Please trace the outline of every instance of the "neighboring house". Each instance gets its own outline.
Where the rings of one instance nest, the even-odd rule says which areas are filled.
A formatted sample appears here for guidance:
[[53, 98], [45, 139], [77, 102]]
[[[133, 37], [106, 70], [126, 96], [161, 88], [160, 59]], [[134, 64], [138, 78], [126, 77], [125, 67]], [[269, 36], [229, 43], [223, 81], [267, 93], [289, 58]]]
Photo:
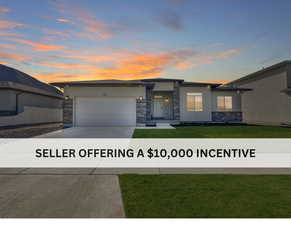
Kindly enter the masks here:
[[0, 127], [12, 126], [29, 125], [52, 123], [57, 123], [62, 122], [63, 94], [56, 88], [50, 85], [43, 83], [32, 77], [24, 73], [9, 67], [0, 64]]
[[62, 88], [66, 97], [64, 111], [64, 123], [76, 126], [133, 126], [141, 124], [160, 122], [176, 123], [181, 122], [208, 122], [212, 121], [219, 122], [226, 122], [241, 121], [241, 93], [250, 89], [241, 88], [221, 87], [220, 84], [189, 82], [178, 79], [166, 79], [159, 78], [155, 79], [129, 80], [126, 81], [118, 80], [107, 80], [51, 83], [53, 85]]
[[252, 91], [245, 93], [242, 97], [243, 121], [249, 123], [272, 125], [280, 125], [291, 124], [291, 61], [284, 61], [282, 62], [261, 70], [226, 84], [227, 87], [242, 88], [250, 88]]

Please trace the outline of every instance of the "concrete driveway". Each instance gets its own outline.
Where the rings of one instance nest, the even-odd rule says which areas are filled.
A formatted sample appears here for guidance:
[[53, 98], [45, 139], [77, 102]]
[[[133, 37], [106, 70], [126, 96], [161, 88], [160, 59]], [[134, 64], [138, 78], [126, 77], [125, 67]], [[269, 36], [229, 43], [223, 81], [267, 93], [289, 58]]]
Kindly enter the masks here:
[[[20, 168], [10, 169], [0, 168], [0, 217], [3, 218], [104, 218], [125, 217], [118, 176], [116, 175], [95, 174], [96, 169], [92, 168], [47, 168], [34, 168], [26, 169]], [[53, 132], [36, 137], [38, 138], [130, 138], [134, 131], [135, 127], [74, 127]]]
[[60, 130], [36, 137], [37, 138], [131, 138], [133, 134], [135, 127], [71, 127], [73, 128], [69, 128]]
[[125, 217], [124, 213], [123, 206], [119, 184], [118, 177], [114, 175], [37, 175], [7, 175], [0, 175], [0, 217], [3, 218], [116, 218]]

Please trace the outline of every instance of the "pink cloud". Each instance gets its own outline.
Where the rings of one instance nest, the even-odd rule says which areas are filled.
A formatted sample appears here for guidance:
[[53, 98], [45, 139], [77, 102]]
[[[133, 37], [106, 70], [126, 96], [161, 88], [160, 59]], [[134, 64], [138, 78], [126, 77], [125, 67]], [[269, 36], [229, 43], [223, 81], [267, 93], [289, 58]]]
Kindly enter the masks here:
[[7, 39], [7, 40], [15, 42], [20, 43], [31, 46], [33, 47], [35, 51], [56, 51], [60, 50], [64, 48], [64, 46], [57, 45], [53, 45], [44, 43], [36, 42], [31, 41], [22, 39], [10, 38], [11, 39]]
[[5, 14], [6, 13], [10, 11], [10, 9], [5, 7], [0, 6], [0, 16]]
[[15, 49], [18, 48], [14, 45], [4, 43], [0, 43], [0, 48], [11, 49]]
[[0, 55], [0, 60], [12, 60], [17, 62], [21, 62], [27, 60], [31, 58], [31, 56], [20, 54], [15, 53], [3, 52], [1, 50]]
[[183, 61], [177, 64], [175, 68], [178, 70], [184, 70], [190, 68], [212, 63], [214, 60], [219, 59], [226, 59], [232, 56], [233, 55], [237, 55], [241, 53], [240, 50], [236, 49], [231, 49], [227, 50], [209, 55], [196, 55], [192, 57], [186, 61]]
[[56, 21], [64, 23], [68, 23], [73, 25], [76, 23], [71, 20], [62, 18], [57, 18]]
[[7, 30], [0, 30], [0, 36], [3, 36], [10, 37], [8, 36], [13, 37], [23, 37], [24, 35], [19, 33]]
[[14, 28], [24, 26], [24, 24], [19, 23], [11, 21], [1, 20], [0, 21], [0, 29]]
[[117, 34], [128, 29], [118, 24], [109, 24], [95, 18], [95, 14], [90, 11], [91, 10], [86, 9], [81, 5], [73, 5], [66, 1], [55, 1], [53, 4], [54, 8], [60, 13], [73, 18], [73, 20], [64, 18], [60, 18], [56, 19], [57, 21], [76, 25], [80, 30], [80, 32], [75, 32], [74, 34], [79, 37], [85, 38], [91, 40], [99, 38], [100, 39], [107, 39], [112, 38], [117, 36]]

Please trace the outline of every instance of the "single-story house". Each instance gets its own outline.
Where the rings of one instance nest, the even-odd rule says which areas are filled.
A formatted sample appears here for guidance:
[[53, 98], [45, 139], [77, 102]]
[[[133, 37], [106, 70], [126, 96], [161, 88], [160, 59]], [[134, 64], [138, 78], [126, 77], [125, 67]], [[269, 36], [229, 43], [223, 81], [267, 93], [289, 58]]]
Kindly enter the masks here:
[[38, 80], [24, 73], [12, 68], [0, 64], [0, 127], [20, 126], [25, 125], [31, 125], [53, 123], [59, 123], [63, 121], [63, 100], [64, 98], [62, 92], [55, 87], [41, 82]]
[[241, 98], [241, 94], [251, 89], [238, 87], [224, 87], [219, 84], [207, 83], [189, 82], [179, 79], [166, 79], [158, 78], [156, 79], [126, 80], [104, 80], [88, 81], [62, 82], [52, 83], [52, 85], [62, 88], [65, 96], [64, 117], [64, 123], [76, 126], [135, 126], [141, 124], [160, 122], [166, 122], [170, 123], [181, 122], [208, 122], [212, 121], [219, 122], [242, 121]]
[[284, 61], [274, 65], [233, 81], [225, 85], [226, 87], [239, 88], [249, 88], [253, 90], [245, 93], [242, 96], [243, 121], [249, 123], [269, 125], [291, 125], [291, 61]]

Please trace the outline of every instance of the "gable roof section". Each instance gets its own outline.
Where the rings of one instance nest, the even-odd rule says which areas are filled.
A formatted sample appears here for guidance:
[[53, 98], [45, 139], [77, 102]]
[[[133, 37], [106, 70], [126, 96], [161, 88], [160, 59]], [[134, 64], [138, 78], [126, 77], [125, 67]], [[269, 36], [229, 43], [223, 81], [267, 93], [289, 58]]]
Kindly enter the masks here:
[[13, 68], [0, 64], [0, 89], [12, 89], [25, 91], [50, 96], [57, 97], [61, 97], [62, 99], [63, 95], [61, 91], [60, 91], [56, 88], [52, 86], [42, 82], [32, 77], [27, 74]]
[[262, 79], [266, 77], [271, 76], [275, 74], [274, 72], [288, 71], [288, 69], [291, 65], [291, 60], [286, 60], [271, 66], [255, 72], [240, 78], [225, 84], [222, 86], [234, 86], [243, 84], [251, 82], [257, 80]]

